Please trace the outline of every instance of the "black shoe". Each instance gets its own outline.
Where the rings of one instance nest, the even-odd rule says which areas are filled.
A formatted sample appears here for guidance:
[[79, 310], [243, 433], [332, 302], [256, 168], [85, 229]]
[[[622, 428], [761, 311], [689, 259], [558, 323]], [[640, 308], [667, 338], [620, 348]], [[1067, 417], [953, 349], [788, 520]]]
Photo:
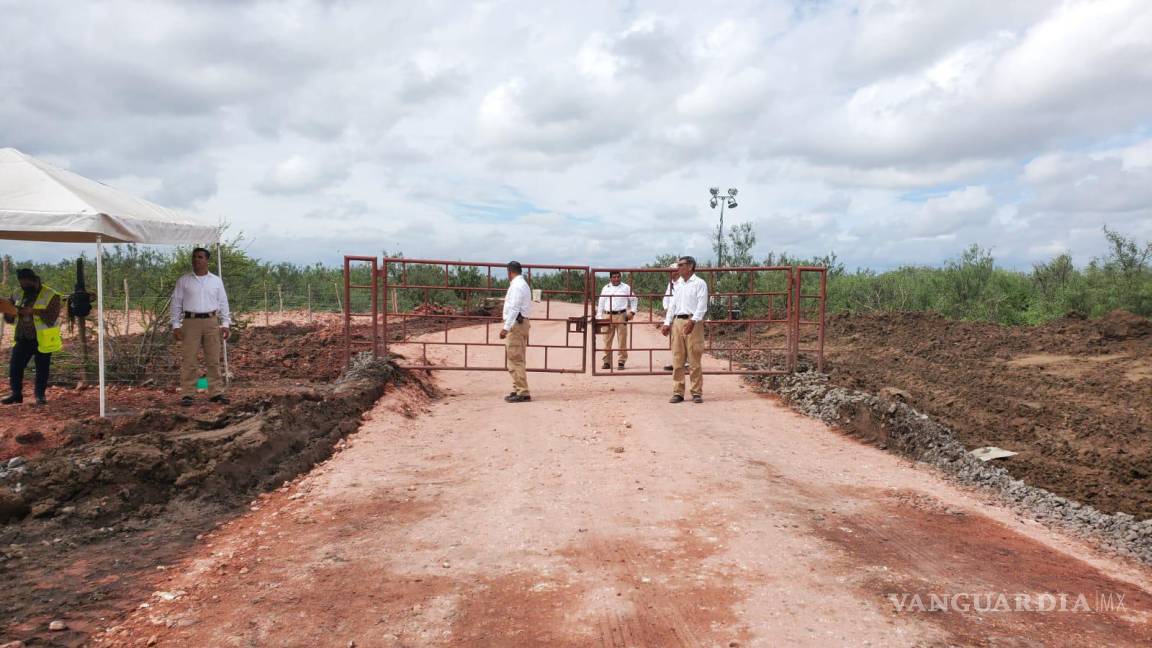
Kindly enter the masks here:
[[674, 367], [671, 365], [667, 365], [663, 367], [664, 371], [673, 371]]
[[695, 403], [703, 403], [703, 399], [701, 394], [694, 394], [692, 397], [692, 401]]
[[684, 401], [684, 397], [679, 394], [677, 394], [672, 396], [669, 402], [672, 403], [680, 403]]
[[601, 368], [604, 370], [609, 370], [612, 368], [611, 367], [610, 363], [606, 362], [604, 362]]
[[0, 404], [6, 405], [13, 404], [17, 404], [22, 403], [22, 396], [12, 394], [0, 400]]
[[180, 399], [180, 405], [185, 407], [193, 405], [194, 399], [190, 396], [185, 396]]
[[531, 401], [531, 396], [527, 394], [514, 394], [507, 396], [504, 400], [509, 403], [526, 402]]
[[620, 370], [624, 370], [625, 368], [625, 363], [623, 362], [619, 362], [617, 365], [617, 369]]
[[216, 403], [223, 404], [229, 404], [230, 400], [222, 394], [217, 394], [217, 395], [210, 397], [209, 401]]

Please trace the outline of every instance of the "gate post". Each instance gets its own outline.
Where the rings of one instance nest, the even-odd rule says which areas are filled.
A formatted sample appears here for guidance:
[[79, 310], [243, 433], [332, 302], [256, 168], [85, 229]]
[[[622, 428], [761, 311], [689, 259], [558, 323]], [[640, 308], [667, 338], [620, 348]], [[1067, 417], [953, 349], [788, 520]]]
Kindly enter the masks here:
[[[343, 305], [344, 329], [344, 359], [346, 366], [351, 360], [352, 332], [351, 322], [353, 317], [370, 315], [372, 319], [372, 329], [371, 348], [374, 357], [379, 357], [379, 329], [378, 270], [379, 266], [377, 257], [355, 256], [345, 255], [343, 271], [344, 296]], [[352, 309], [352, 291], [354, 289], [367, 289], [371, 291], [371, 313], [354, 313]], [[365, 262], [370, 264], [370, 282], [366, 285], [356, 285], [351, 282], [351, 266], [352, 262]]]
[[789, 270], [788, 279], [789, 288], [788, 311], [789, 349], [787, 366], [789, 372], [795, 372], [797, 364], [799, 347], [799, 324], [800, 282], [796, 266], [792, 266]]
[[344, 335], [344, 363], [346, 367], [349, 364], [351, 355], [351, 314], [350, 291], [350, 258], [345, 255], [343, 263], [343, 290], [344, 298], [343, 303]]

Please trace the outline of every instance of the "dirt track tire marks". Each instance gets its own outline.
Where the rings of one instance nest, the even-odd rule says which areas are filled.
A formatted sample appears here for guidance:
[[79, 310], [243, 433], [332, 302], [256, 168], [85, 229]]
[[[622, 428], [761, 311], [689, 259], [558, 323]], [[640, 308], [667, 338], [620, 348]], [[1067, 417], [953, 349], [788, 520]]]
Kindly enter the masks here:
[[[964, 643], [986, 622], [974, 614], [959, 614], [951, 627], [923, 614], [896, 614], [877, 585], [945, 586], [952, 581], [1018, 588], [1034, 581], [989, 573], [966, 579], [981, 548], [956, 521], [976, 520], [1016, 534], [1015, 555], [1042, 557], [1048, 564], [1066, 563], [1069, 582], [1125, 586], [1135, 594], [1150, 591], [1147, 572], [1130, 569], [953, 488], [934, 475], [875, 448], [867, 447], [747, 391], [735, 377], [708, 377], [705, 404], [667, 404], [668, 379], [641, 377], [607, 379], [568, 375], [532, 375], [533, 402], [508, 406], [502, 376], [445, 371], [437, 376], [445, 398], [398, 409], [385, 398], [343, 452], [301, 484], [302, 498], [286, 493], [211, 540], [216, 545], [271, 545], [246, 578], [207, 579], [177, 573], [171, 587], [201, 592], [195, 605], [182, 601], [156, 606], [129, 623], [128, 639], [159, 633], [163, 645], [227, 645], [228, 633], [256, 636], [242, 624], [258, 617], [268, 645], [299, 646], [356, 641], [358, 646], [575, 647], [840, 645], [919, 646]], [[1040, 616], [1003, 625], [998, 636], [1015, 645], [1062, 636], [1098, 638], [1109, 628], [1083, 617], [1062, 620]], [[346, 563], [323, 566], [333, 576], [322, 582], [294, 579], [326, 554], [254, 535], [307, 512], [318, 522], [304, 526], [307, 547], [337, 547]], [[385, 492], [419, 511], [363, 525], [366, 502]], [[1136, 631], [1114, 619], [1111, 645], [1148, 645]], [[300, 600], [287, 606], [254, 604], [263, 585]], [[326, 608], [333, 618], [323, 634], [297, 621]], [[1023, 569], [1053, 587], [1042, 562], [1030, 560]], [[158, 630], [150, 619], [188, 619], [193, 625]], [[367, 573], [374, 576], [356, 593], [346, 583]], [[932, 498], [963, 515], [935, 512]], [[917, 495], [902, 500], [884, 496], [888, 489]], [[533, 329], [534, 343], [547, 343], [547, 332]], [[895, 580], [868, 580], [876, 573], [896, 574]], [[357, 528], [353, 541], [339, 530]]]
[[[640, 574], [642, 563], [652, 567], [652, 561], [641, 561], [626, 542], [598, 540], [592, 542], [590, 551], [596, 562], [610, 567], [617, 574], [616, 588], [627, 590], [627, 598], [635, 611], [627, 617], [616, 611], [606, 611], [601, 633], [602, 639], [610, 639], [612, 648], [624, 648], [634, 646], [679, 646], [694, 648], [701, 645], [691, 626], [703, 620], [683, 613], [674, 593], [661, 586], [651, 583], [651, 578]], [[647, 573], [655, 573], [650, 568]]]
[[846, 568], [859, 588], [879, 600], [898, 594], [920, 595], [925, 602], [932, 596], [1006, 594], [1010, 601], [1016, 594], [1084, 594], [1092, 605], [1098, 592], [1122, 594], [1129, 610], [1074, 613], [1000, 612], [970, 615], [954, 610], [922, 615], [949, 633], [956, 644], [987, 645], [1010, 643], [1023, 636], [1042, 645], [1082, 646], [1119, 645], [1152, 645], [1152, 596], [1148, 591], [1111, 577], [1077, 559], [1041, 546], [1002, 524], [950, 506], [936, 498], [920, 493], [889, 489], [856, 493], [865, 498], [857, 511], [834, 517], [815, 532], [844, 550]]

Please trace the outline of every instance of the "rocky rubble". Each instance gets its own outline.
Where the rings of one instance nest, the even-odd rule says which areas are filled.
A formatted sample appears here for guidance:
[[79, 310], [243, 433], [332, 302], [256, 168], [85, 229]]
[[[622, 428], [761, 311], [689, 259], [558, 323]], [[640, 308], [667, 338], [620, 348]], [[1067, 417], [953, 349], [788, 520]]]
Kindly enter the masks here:
[[1121, 512], [1110, 514], [1012, 478], [1007, 470], [973, 457], [948, 429], [905, 403], [831, 385], [828, 376], [814, 372], [803, 372], [790, 375], [772, 376], [764, 379], [764, 386], [776, 392], [795, 409], [899, 454], [935, 467], [957, 482], [995, 493], [1011, 505], [1044, 523], [1100, 543], [1118, 553], [1152, 564], [1152, 519], [1137, 521], [1134, 516]]

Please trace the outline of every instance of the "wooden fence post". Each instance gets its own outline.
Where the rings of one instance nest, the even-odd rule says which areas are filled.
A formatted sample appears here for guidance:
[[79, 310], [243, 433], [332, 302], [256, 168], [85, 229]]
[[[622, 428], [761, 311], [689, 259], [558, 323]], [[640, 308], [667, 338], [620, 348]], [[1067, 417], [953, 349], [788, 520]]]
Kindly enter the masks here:
[[130, 330], [130, 320], [131, 316], [130, 309], [129, 286], [126, 276], [123, 280], [124, 292], [124, 335], [127, 336]]

